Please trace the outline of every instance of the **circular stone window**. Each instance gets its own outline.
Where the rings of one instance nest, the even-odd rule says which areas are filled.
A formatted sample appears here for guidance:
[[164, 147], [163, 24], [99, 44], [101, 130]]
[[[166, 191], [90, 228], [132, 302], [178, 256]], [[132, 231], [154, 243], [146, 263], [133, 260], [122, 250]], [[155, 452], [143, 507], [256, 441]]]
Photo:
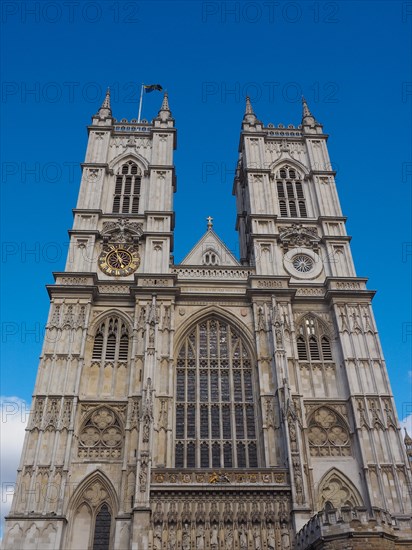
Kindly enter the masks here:
[[284, 266], [287, 272], [295, 278], [306, 279], [314, 279], [321, 273], [323, 268], [322, 261], [318, 254], [309, 249], [303, 248], [295, 248], [286, 253], [283, 259]]
[[310, 257], [303, 254], [297, 254], [293, 259], [292, 263], [294, 268], [298, 271], [302, 273], [306, 273], [310, 272], [313, 268], [313, 262], [311, 258]]

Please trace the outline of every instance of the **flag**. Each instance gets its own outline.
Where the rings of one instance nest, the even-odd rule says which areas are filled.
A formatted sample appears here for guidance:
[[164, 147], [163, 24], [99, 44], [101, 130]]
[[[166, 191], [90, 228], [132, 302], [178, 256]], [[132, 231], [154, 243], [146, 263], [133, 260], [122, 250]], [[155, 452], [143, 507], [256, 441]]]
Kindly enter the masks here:
[[144, 85], [145, 92], [148, 93], [149, 93], [155, 90], [158, 91], [162, 91], [163, 89], [161, 85], [159, 84], [152, 84], [150, 85]]

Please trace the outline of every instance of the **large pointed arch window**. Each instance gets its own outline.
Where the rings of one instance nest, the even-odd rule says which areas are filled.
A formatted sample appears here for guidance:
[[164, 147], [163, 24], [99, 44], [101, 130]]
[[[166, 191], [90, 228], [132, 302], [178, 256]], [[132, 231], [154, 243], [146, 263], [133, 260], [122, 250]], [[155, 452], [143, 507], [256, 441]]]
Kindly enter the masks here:
[[135, 162], [129, 161], [121, 166], [115, 180], [115, 190], [113, 202], [113, 213], [139, 214], [139, 207], [142, 175], [140, 169]]
[[280, 217], [294, 217], [307, 218], [307, 210], [302, 181], [299, 173], [293, 168], [286, 165], [279, 170], [276, 175], [277, 189], [279, 204]]
[[246, 467], [251, 468], [258, 466], [258, 459], [256, 435], [256, 421], [251, 360], [241, 335], [224, 321], [212, 318], [197, 325], [185, 339], [178, 353], [176, 380], [176, 425], [175, 466], [190, 468]]

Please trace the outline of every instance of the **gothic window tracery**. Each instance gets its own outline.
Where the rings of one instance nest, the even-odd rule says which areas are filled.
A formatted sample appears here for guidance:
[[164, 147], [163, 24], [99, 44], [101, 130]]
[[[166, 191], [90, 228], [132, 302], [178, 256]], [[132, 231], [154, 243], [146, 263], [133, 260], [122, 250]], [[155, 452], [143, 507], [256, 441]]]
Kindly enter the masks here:
[[95, 335], [92, 356], [93, 361], [113, 361], [126, 362], [128, 359], [129, 343], [129, 334], [128, 329], [124, 321], [120, 318], [114, 316], [105, 319], [100, 325]]
[[80, 487], [76, 490], [73, 501], [72, 499], [68, 508], [72, 510], [69, 514], [69, 522], [66, 543], [63, 548], [80, 548], [90, 550], [110, 550], [113, 546], [113, 532], [115, 512], [116, 507], [115, 502], [115, 493], [108, 479], [98, 471], [95, 471], [81, 483]]
[[328, 472], [327, 472], [319, 482], [319, 486], [317, 500], [317, 509], [332, 513], [344, 506], [354, 507], [363, 506], [363, 501], [361, 496], [355, 485], [342, 472], [335, 468], [333, 468]]
[[301, 361], [333, 361], [330, 339], [329, 335], [326, 332], [323, 323], [313, 316], [306, 316], [297, 327], [297, 343], [298, 359]]
[[176, 380], [176, 428], [175, 467], [197, 467], [205, 468], [258, 467], [256, 432], [256, 418], [253, 397], [252, 364], [245, 345], [239, 334], [226, 322], [212, 318], [197, 325], [185, 339], [178, 354]]
[[138, 214], [139, 210], [139, 206], [141, 187], [142, 174], [140, 169], [135, 162], [129, 161], [121, 166], [115, 180], [115, 188], [113, 202], [113, 213]]
[[212, 249], [209, 249], [204, 253], [203, 258], [203, 264], [205, 265], [209, 265], [213, 266], [218, 265], [220, 264], [220, 260], [219, 257], [216, 252]]
[[277, 189], [279, 203], [280, 215], [282, 217], [296, 217], [307, 218], [307, 210], [301, 177], [297, 171], [286, 165], [279, 170], [276, 175]]
[[117, 415], [110, 409], [106, 407], [100, 407], [91, 414], [83, 425], [80, 431], [79, 440], [78, 454], [80, 458], [93, 459], [117, 459], [121, 458], [122, 454], [123, 429]]
[[309, 419], [308, 426], [308, 435], [310, 452], [311, 456], [347, 456], [351, 455], [350, 436], [346, 423], [335, 411], [328, 407], [320, 407], [313, 413]]

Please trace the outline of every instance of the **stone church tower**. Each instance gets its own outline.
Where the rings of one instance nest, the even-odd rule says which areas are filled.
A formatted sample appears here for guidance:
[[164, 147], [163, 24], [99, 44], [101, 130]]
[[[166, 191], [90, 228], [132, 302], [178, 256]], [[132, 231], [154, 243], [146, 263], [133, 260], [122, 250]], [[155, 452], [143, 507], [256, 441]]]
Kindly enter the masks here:
[[55, 284], [48, 287], [51, 306], [13, 505], [6, 523], [4, 548], [28, 550], [230, 550], [379, 549], [412, 548], [411, 511], [411, 476], [371, 307], [374, 292], [366, 289], [366, 279], [356, 276], [323, 130], [304, 101], [301, 126], [262, 125], [247, 99], [240, 137], [240, 151], [233, 191], [237, 201], [237, 226], [240, 242], [240, 260], [236, 259], [214, 232], [210, 217], [205, 234], [178, 266], [170, 259], [173, 247], [176, 131], [166, 94], [157, 117], [151, 123], [113, 119], [109, 94], [92, 120], [65, 272], [55, 273]]

